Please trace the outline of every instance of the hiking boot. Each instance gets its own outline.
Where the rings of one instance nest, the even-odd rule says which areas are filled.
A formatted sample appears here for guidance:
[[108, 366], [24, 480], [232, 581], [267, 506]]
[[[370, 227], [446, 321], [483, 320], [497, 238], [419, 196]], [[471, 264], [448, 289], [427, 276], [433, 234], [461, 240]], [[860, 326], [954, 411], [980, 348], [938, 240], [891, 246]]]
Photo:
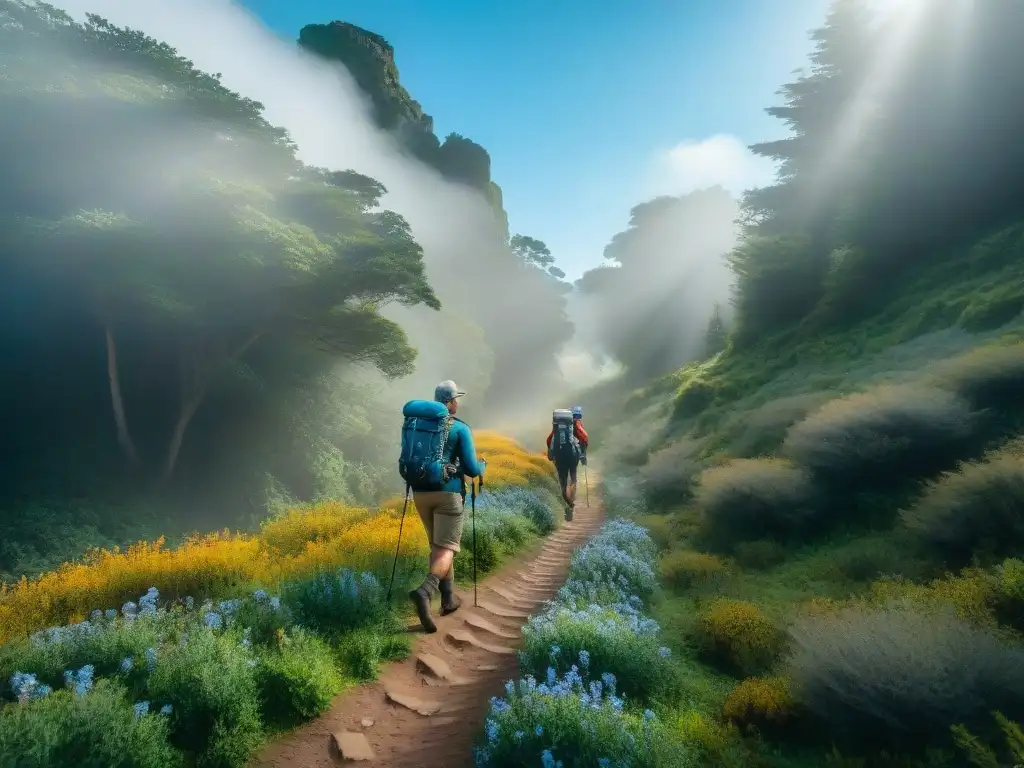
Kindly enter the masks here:
[[574, 506], [567, 504], [564, 517], [566, 522], [570, 522], [573, 520], [574, 510]]
[[430, 614], [430, 604], [433, 594], [438, 590], [439, 584], [438, 578], [431, 573], [420, 586], [409, 593], [409, 597], [414, 607], [424, 629], [428, 633], [435, 633], [437, 629]]
[[461, 599], [454, 593], [454, 582], [453, 578], [449, 576], [439, 582], [439, 587], [441, 595], [441, 615], [446, 616], [458, 610], [462, 603]]

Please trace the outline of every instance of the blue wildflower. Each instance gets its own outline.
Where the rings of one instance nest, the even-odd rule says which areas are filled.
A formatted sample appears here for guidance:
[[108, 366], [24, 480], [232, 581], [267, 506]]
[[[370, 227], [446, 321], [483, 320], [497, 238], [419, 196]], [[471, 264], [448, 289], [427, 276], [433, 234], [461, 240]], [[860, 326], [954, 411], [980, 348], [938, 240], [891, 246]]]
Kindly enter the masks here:
[[654, 712], [649, 709], [645, 709], [643, 713], [643, 717], [645, 721], [649, 721], [654, 720], [656, 716]]
[[148, 672], [154, 672], [157, 662], [157, 652], [155, 648], [147, 648], [145, 652], [145, 661]]
[[107, 609], [104, 613], [106, 619], [111, 620], [116, 619], [117, 615], [116, 609]]
[[544, 731], [543, 726], [539, 725], [537, 725], [535, 729], [535, 735], [538, 737], [542, 736]]
[[671, 655], [671, 650], [666, 647], [661, 647], [658, 651], [661, 658], [668, 659]]
[[544, 768], [555, 768], [556, 763], [552, 753], [550, 749], [545, 749], [541, 754], [541, 763]]
[[220, 614], [216, 612], [211, 611], [203, 615], [203, 625], [210, 629], [217, 630], [223, 628], [223, 620]]
[[172, 714], [173, 710], [172, 705], [168, 703], [162, 706], [159, 712], [162, 715], [168, 716]]
[[134, 661], [132, 656], [126, 656], [121, 662], [119, 667], [121, 672], [126, 674], [131, 672], [134, 667]]
[[150, 705], [148, 701], [141, 701], [134, 704], [134, 715], [137, 720], [148, 714], [149, 712]]
[[492, 719], [488, 719], [485, 726], [485, 730], [487, 735], [488, 741], [492, 744], [497, 741], [500, 729], [499, 724]]

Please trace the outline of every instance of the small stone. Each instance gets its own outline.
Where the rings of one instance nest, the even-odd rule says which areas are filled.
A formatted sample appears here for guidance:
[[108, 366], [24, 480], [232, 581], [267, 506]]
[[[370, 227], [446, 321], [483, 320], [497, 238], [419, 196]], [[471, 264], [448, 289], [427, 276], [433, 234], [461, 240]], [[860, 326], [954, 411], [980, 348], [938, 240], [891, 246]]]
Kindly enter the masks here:
[[362, 727], [367, 728], [374, 726], [374, 720], [369, 718], [362, 718], [361, 723]]
[[343, 731], [331, 734], [330, 751], [335, 758], [347, 761], [373, 761], [375, 756], [371, 747], [365, 736], [361, 733]]

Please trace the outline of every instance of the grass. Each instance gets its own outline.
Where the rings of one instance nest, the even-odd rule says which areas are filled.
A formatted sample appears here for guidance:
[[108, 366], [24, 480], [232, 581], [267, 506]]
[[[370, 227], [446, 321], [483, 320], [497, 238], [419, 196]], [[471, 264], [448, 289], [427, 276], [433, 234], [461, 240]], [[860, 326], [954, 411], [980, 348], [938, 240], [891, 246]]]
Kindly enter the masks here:
[[[330, 502], [293, 510], [265, 522], [256, 535], [220, 533], [194, 537], [172, 549], [161, 541], [141, 542], [125, 551], [94, 551], [81, 560], [0, 589], [0, 765], [78, 766], [83, 748], [92, 749], [102, 765], [241, 767], [267, 735], [316, 717], [344, 687], [377, 676], [381, 662], [406, 655], [410, 642], [404, 627], [404, 601], [387, 603], [387, 583], [401, 519], [401, 499], [390, 499], [376, 509], [350, 507]], [[501, 435], [483, 433], [480, 450], [489, 460], [488, 482], [477, 506], [478, 552], [466, 539], [461, 557], [477, 558], [483, 572], [556, 527], [555, 482], [548, 462]], [[426, 536], [413, 508], [404, 521], [397, 594], [426, 566]], [[57, 724], [63, 718], [72, 724], [65, 734]]]

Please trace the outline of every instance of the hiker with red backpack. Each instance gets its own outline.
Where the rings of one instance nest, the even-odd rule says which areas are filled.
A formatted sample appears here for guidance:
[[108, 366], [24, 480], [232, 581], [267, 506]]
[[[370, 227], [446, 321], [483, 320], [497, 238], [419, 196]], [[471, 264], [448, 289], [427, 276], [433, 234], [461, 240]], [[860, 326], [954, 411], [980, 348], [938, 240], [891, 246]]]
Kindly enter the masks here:
[[577, 471], [580, 463], [586, 464], [586, 451], [589, 446], [589, 437], [582, 423], [582, 407], [576, 406], [571, 409], [556, 409], [553, 413], [551, 431], [546, 440], [549, 460], [554, 462], [558, 474], [563, 500], [566, 506], [565, 521], [572, 521], [577, 489]]
[[452, 380], [441, 382], [435, 389], [434, 401], [412, 400], [403, 407], [402, 451], [398, 469], [406, 483], [406, 505], [411, 491], [416, 508], [425, 528], [430, 546], [429, 572], [420, 586], [410, 592], [409, 597], [425, 630], [430, 634], [437, 631], [430, 614], [431, 598], [440, 591], [442, 616], [455, 612], [462, 602], [454, 593], [454, 555], [460, 551], [466, 495], [466, 478], [483, 478], [486, 462], [478, 459], [470, 427], [455, 416], [459, 400], [464, 394]]

